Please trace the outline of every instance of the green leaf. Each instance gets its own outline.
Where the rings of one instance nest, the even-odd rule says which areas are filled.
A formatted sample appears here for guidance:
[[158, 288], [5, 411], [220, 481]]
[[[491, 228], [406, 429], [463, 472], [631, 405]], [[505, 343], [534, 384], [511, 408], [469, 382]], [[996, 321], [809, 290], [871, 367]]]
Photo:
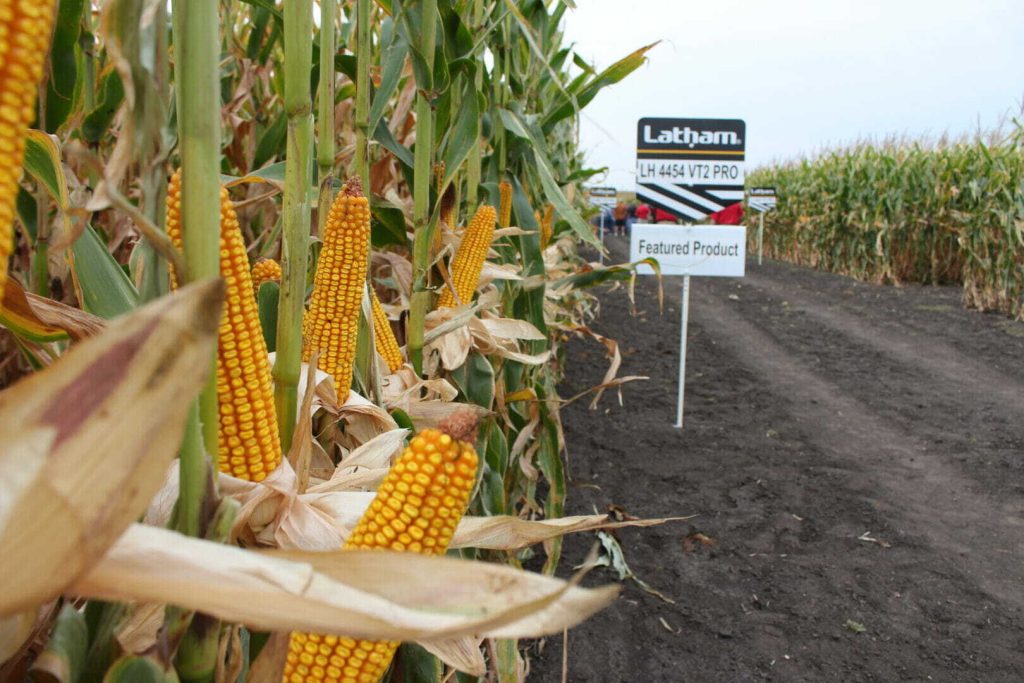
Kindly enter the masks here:
[[659, 43], [655, 42], [631, 53], [610, 66], [581, 87], [575, 89], [570, 88], [571, 95], [567, 97], [563, 95], [560, 103], [549, 109], [542, 123], [542, 128], [548, 133], [556, 123], [574, 114], [587, 105], [605, 87], [620, 81], [642, 65], [646, 59], [646, 53]]
[[276, 282], [269, 281], [261, 284], [257, 294], [258, 314], [264, 338], [268, 352], [276, 352], [276, 342], [278, 306], [280, 291], [280, 285]]
[[548, 151], [543, 135], [535, 125], [530, 125], [519, 115], [507, 109], [499, 109], [500, 116], [508, 131], [531, 142], [534, 161], [532, 169], [538, 177], [548, 201], [554, 205], [557, 212], [566, 219], [571, 227], [583, 241], [593, 245], [599, 246], [593, 230], [579, 215], [568, 202], [563, 193], [552, 169]]
[[[221, 182], [227, 187], [232, 187], [247, 183], [267, 183], [283, 190], [286, 165], [286, 162], [282, 161], [258, 169], [240, 177], [221, 174]], [[311, 192], [315, 189], [311, 187]]]
[[380, 86], [373, 95], [373, 101], [370, 112], [368, 130], [375, 131], [383, 115], [385, 108], [389, 105], [401, 79], [402, 72], [408, 52], [408, 44], [403, 36], [397, 31], [393, 31], [393, 42], [386, 47], [381, 57], [382, 72]]
[[635, 276], [637, 266], [643, 264], [651, 267], [660, 279], [660, 266], [654, 258], [649, 258], [638, 261], [624, 264], [588, 269], [560, 279], [551, 284], [555, 289], [571, 284], [573, 288], [587, 288], [613, 281], [623, 281], [628, 280]]
[[80, 612], [70, 603], [65, 603], [58, 616], [45, 649], [32, 665], [30, 675], [33, 680], [53, 680], [62, 683], [75, 683], [80, 679], [84, 665], [88, 646], [88, 629], [84, 614]]
[[394, 155], [406, 166], [411, 169], [414, 165], [414, 158], [412, 152], [396, 140], [383, 120], [381, 120], [374, 130], [373, 138]]
[[259, 168], [275, 157], [280, 155], [284, 151], [287, 129], [287, 116], [279, 115], [265, 129], [259, 139], [254, 154], [253, 167]]
[[476, 93], [473, 87], [467, 87], [466, 95], [461, 104], [455, 124], [448, 134], [448, 142], [443, 158], [445, 166], [445, 172], [441, 188], [442, 193], [455, 176], [473, 148], [481, 143], [480, 138], [480, 124], [481, 96]]
[[61, 154], [57, 142], [50, 135], [38, 130], [31, 130], [27, 132], [24, 160], [25, 171], [41, 184], [63, 212], [69, 208], [69, 194], [66, 177], [61, 164]]
[[441, 683], [442, 667], [440, 661], [420, 646], [414, 643], [403, 643], [397, 651], [391, 672], [391, 683]]
[[50, 67], [46, 98], [45, 127], [48, 132], [56, 132], [67, 120], [74, 107], [76, 85], [78, 77], [78, 43], [84, 4], [84, 0], [60, 0], [58, 13], [55, 20], [50, 57]]
[[372, 202], [371, 209], [373, 220], [371, 226], [371, 239], [373, 246], [379, 248], [391, 244], [402, 246], [407, 246], [406, 224], [404, 212], [398, 207], [386, 201]]
[[103, 678], [103, 683], [178, 683], [178, 676], [172, 672], [168, 673], [153, 659], [147, 657], [131, 656], [126, 656], [114, 663]]
[[86, 311], [107, 319], [111, 319], [128, 312], [139, 305], [139, 296], [127, 275], [111, 254], [94, 229], [87, 225], [82, 234], [71, 247], [71, 264], [73, 278], [82, 308]]
[[99, 95], [96, 106], [85, 118], [82, 125], [82, 135], [87, 142], [98, 143], [103, 137], [109, 128], [124, 98], [124, 91], [123, 82], [118, 71], [110, 69], [103, 75], [99, 88]]

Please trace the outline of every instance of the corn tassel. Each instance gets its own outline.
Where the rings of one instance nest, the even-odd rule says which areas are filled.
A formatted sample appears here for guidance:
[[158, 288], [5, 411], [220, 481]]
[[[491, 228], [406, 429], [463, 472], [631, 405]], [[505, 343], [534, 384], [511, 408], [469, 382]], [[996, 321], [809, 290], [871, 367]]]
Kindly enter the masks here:
[[[261, 481], [280, 464], [282, 452], [279, 438], [268, 355], [259, 320], [246, 248], [235, 212], [226, 189], [221, 189], [220, 272], [226, 283], [226, 298], [219, 329], [216, 371], [219, 423], [218, 469], [240, 479]], [[176, 247], [182, 249], [181, 208], [181, 175], [178, 171], [172, 178], [168, 192], [167, 233]], [[171, 276], [172, 289], [178, 287], [178, 279], [172, 269]]]
[[550, 244], [553, 234], [554, 212], [554, 208], [552, 204], [546, 204], [543, 219], [539, 221], [541, 228], [541, 247], [543, 251]]
[[7, 277], [8, 262], [13, 250], [15, 205], [23, 163], [27, 129], [36, 116], [36, 101], [38, 86], [42, 78], [44, 64], [48, 56], [55, 4], [54, 0], [0, 0], [0, 301], [2, 301]]
[[372, 287], [370, 291], [376, 348], [378, 352], [385, 361], [391, 373], [396, 372], [404, 363], [401, 351], [390, 324], [388, 317]]
[[[444, 553], [467, 506], [475, 481], [478, 459], [474, 446], [475, 419], [456, 416], [442, 429], [423, 429], [415, 436], [392, 467], [379, 489], [375, 498], [344, 545], [348, 549], [378, 549], [436, 555]], [[375, 683], [385, 674], [399, 644], [396, 640], [379, 642], [336, 636], [292, 633], [283, 679], [284, 683], [310, 683], [314, 681], [336, 681], [340, 683]]]
[[316, 270], [314, 288], [303, 322], [303, 361], [309, 361], [314, 350], [320, 350], [318, 368], [332, 375], [340, 403], [347, 400], [352, 381], [362, 297], [367, 278], [370, 241], [370, 208], [358, 178], [351, 178], [335, 199], [323, 228], [323, 245]]
[[280, 264], [272, 259], [264, 258], [259, 260], [252, 266], [251, 277], [253, 282], [254, 292], [258, 293], [260, 286], [266, 282], [281, 282], [282, 270]]
[[483, 205], [478, 210], [463, 235], [462, 241], [452, 261], [451, 270], [453, 291], [447, 286], [441, 293], [438, 304], [442, 308], [450, 308], [456, 306], [456, 295], [459, 303], [464, 304], [471, 302], [479, 282], [480, 275], [494, 234], [496, 216], [494, 207]]
[[506, 181], [501, 181], [499, 185], [500, 204], [499, 205], [500, 227], [505, 228], [511, 226], [512, 202], [512, 186], [510, 182]]

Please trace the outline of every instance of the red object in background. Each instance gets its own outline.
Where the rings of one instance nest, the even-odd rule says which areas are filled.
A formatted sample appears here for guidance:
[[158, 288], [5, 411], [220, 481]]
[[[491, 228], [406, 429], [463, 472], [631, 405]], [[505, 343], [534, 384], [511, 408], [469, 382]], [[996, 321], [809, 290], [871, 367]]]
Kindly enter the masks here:
[[656, 223], [667, 222], [675, 223], [677, 220], [676, 216], [670, 213], [659, 208], [656, 208], [654, 218]]
[[649, 206], [645, 204], [642, 204], [636, 208], [636, 218], [641, 221], [646, 221], [650, 216], [651, 211]]
[[743, 217], [743, 211], [742, 204], [738, 202], [710, 215], [712, 222], [717, 225], [739, 225]]

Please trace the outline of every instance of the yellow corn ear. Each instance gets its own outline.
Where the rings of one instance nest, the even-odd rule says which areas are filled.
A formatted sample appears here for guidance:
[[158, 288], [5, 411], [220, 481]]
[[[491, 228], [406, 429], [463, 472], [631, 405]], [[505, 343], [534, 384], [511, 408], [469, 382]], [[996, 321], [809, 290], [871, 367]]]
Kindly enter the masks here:
[[459, 303], [464, 304], [471, 302], [479, 282], [480, 274], [494, 234], [496, 215], [494, 208], [484, 204], [477, 211], [463, 235], [461, 243], [452, 260], [451, 269], [452, 284], [455, 291], [447, 286], [441, 293], [438, 304], [442, 309], [456, 306], [456, 294]]
[[268, 258], [264, 258], [257, 261], [252, 267], [251, 276], [255, 293], [258, 293], [259, 287], [265, 282], [281, 282], [282, 270], [280, 265], [277, 261]]
[[36, 116], [37, 90], [48, 54], [54, 16], [55, 0], [0, 0], [0, 301], [2, 301], [7, 276], [8, 262], [13, 250], [15, 205], [23, 163], [27, 129]]
[[499, 205], [500, 227], [505, 228], [511, 226], [512, 200], [512, 186], [510, 182], [506, 181], [501, 181], [499, 185], [500, 204]]
[[376, 349], [386, 363], [392, 374], [402, 367], [404, 362], [401, 351], [388, 318], [375, 292], [371, 286], [370, 291]]
[[[261, 481], [280, 464], [282, 453], [279, 437], [268, 354], [259, 320], [246, 249], [237, 218], [226, 189], [221, 188], [220, 273], [226, 284], [226, 298], [219, 328], [216, 373], [219, 421], [218, 469], [240, 479]], [[181, 211], [181, 171], [172, 176], [167, 199], [167, 233], [176, 247], [182, 249]], [[177, 288], [178, 279], [172, 269], [171, 276], [172, 287]]]
[[334, 200], [323, 229], [323, 244], [316, 270], [313, 292], [303, 322], [304, 343], [303, 360], [308, 362], [314, 350], [319, 350], [318, 368], [333, 376], [339, 401], [343, 403], [347, 399], [351, 386], [363, 292], [367, 278], [370, 243], [370, 208], [358, 178], [350, 178], [343, 189]]
[[552, 204], [546, 204], [544, 214], [540, 222], [541, 230], [541, 248], [544, 249], [549, 245], [553, 234], [554, 212], [554, 208]]
[[[436, 555], [444, 553], [467, 506], [475, 481], [478, 459], [471, 434], [457, 433], [461, 428], [442, 427], [441, 429], [423, 429], [413, 438], [390, 470], [373, 500], [345, 544], [345, 549], [381, 549]], [[338, 636], [296, 633], [292, 633], [283, 679], [284, 683], [311, 683], [315, 681], [336, 681], [340, 683], [377, 683], [387, 670], [399, 643], [394, 641], [377, 642]]]

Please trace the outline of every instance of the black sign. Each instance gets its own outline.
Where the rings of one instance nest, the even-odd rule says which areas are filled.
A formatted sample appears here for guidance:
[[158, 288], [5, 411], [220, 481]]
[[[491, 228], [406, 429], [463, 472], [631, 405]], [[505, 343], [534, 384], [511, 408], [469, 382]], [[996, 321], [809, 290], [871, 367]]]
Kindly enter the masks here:
[[698, 119], [644, 118], [639, 120], [637, 131], [637, 194], [640, 199], [685, 220], [699, 220], [743, 200], [746, 133], [745, 122], [737, 119]]

